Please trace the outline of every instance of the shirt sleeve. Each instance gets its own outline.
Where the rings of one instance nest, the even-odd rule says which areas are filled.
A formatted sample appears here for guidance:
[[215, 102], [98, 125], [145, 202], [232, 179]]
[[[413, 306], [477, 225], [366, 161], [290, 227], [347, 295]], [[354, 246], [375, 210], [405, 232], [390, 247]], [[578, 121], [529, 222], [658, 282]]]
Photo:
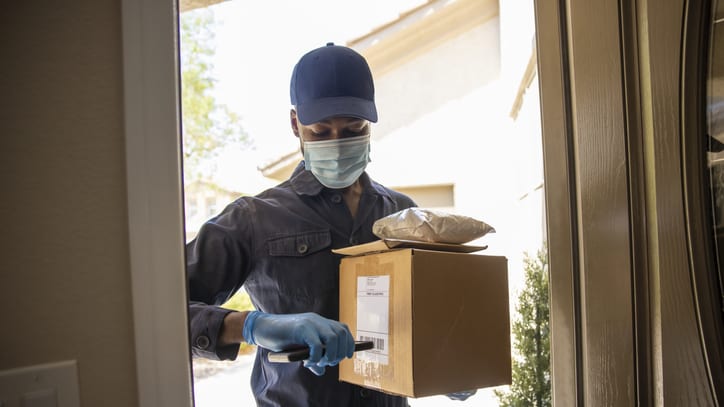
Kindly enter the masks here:
[[209, 359], [234, 360], [238, 353], [239, 345], [219, 346], [218, 342], [224, 317], [232, 311], [219, 307], [224, 303], [241, 287], [249, 273], [249, 256], [251, 252], [251, 228], [245, 205], [237, 201], [229, 206], [218, 216], [206, 222], [202, 227], [195, 239], [186, 245], [186, 258], [188, 285], [190, 342], [193, 355]]

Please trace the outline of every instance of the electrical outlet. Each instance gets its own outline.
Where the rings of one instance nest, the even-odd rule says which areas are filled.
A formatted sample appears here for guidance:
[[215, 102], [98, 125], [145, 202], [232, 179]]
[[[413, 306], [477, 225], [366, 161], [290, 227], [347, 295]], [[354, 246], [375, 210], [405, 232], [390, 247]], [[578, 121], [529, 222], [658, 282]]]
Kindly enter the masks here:
[[0, 407], [80, 407], [78, 383], [77, 364], [74, 360], [18, 368], [0, 371]]

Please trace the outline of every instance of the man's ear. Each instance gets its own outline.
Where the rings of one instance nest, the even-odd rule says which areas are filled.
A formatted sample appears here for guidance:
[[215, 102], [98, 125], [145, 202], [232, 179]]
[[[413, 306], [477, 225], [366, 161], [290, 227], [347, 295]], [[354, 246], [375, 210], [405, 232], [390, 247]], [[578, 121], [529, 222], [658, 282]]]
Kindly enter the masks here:
[[292, 130], [296, 137], [300, 137], [297, 116], [297, 114], [294, 108], [290, 109], [290, 122]]

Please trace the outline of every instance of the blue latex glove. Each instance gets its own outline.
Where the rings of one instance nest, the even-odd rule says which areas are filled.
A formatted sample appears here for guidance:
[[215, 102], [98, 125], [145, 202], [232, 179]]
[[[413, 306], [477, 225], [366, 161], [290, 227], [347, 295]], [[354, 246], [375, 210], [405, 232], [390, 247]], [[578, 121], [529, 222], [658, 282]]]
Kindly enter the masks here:
[[453, 400], [464, 401], [468, 399], [471, 396], [475, 394], [477, 390], [466, 390], [468, 391], [463, 391], [451, 393], [446, 395], [449, 398]]
[[280, 351], [302, 345], [310, 348], [310, 356], [303, 365], [319, 376], [325, 373], [325, 366], [334, 366], [346, 357], [352, 357], [354, 353], [354, 339], [346, 325], [334, 320], [325, 318], [315, 313], [289, 314], [269, 314], [258, 311], [253, 311], [247, 314], [243, 329], [243, 335], [247, 343], [257, 345], [272, 351]]

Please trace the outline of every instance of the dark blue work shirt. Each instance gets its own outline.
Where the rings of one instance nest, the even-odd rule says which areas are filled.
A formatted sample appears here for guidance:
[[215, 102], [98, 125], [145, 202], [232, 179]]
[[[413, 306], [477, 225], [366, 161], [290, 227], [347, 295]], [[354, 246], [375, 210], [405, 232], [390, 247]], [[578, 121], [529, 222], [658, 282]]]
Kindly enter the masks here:
[[[217, 346], [222, 320], [229, 311], [216, 306], [224, 303], [243, 285], [257, 310], [277, 314], [313, 312], [334, 320], [339, 320], [339, 255], [333, 254], [332, 249], [373, 241], [372, 225], [378, 219], [416, 204], [408, 197], [384, 187], [370, 179], [365, 172], [360, 178], [363, 188], [356, 217], [352, 217], [340, 191], [326, 188], [301, 163], [288, 180], [253, 197], [243, 197], [230, 204], [217, 216], [205, 223], [194, 240], [187, 245], [187, 268], [189, 281], [191, 342], [193, 355], [211, 359], [235, 359], [240, 346]], [[316, 376], [300, 363], [268, 363], [265, 349], [258, 348], [251, 380], [252, 389], [259, 406], [408, 406], [406, 399], [366, 389], [338, 380], [338, 367], [327, 367], [324, 376]]]

